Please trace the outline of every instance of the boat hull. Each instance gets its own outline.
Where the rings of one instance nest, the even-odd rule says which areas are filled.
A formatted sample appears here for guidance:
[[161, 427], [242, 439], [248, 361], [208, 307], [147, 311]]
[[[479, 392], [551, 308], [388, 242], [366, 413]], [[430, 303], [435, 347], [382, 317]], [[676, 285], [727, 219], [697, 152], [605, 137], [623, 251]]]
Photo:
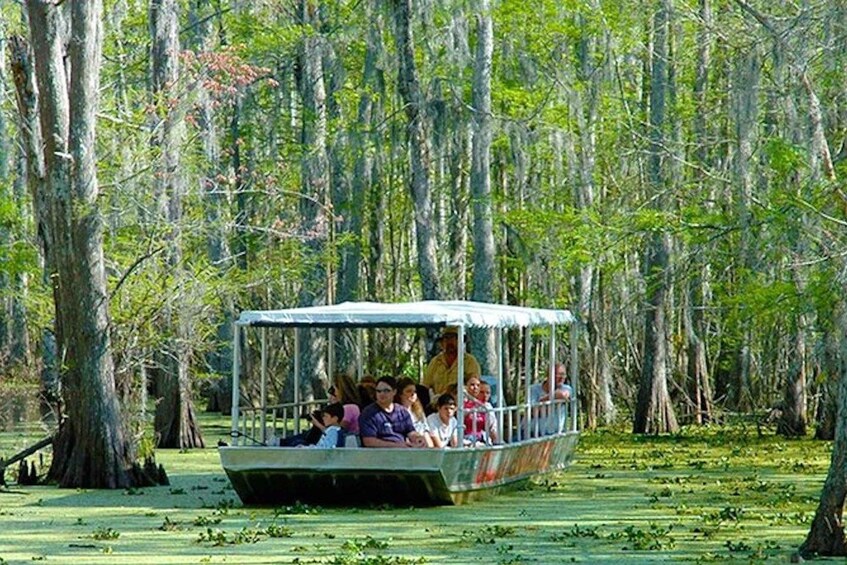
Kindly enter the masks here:
[[235, 490], [245, 505], [272, 505], [300, 503], [328, 505], [348, 505], [385, 503], [420, 506], [461, 503], [540, 474], [563, 469], [571, 462], [579, 436], [576, 431], [548, 436], [514, 444], [468, 449], [437, 450], [429, 449], [399, 449], [351, 448], [323, 449], [263, 447], [259, 446], [226, 446], [219, 448], [222, 464]]

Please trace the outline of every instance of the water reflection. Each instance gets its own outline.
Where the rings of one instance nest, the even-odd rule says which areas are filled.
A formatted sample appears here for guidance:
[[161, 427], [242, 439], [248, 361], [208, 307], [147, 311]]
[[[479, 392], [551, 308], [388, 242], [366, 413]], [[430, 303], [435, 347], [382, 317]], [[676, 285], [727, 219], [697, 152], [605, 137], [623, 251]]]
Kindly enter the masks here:
[[31, 387], [16, 385], [12, 387], [0, 384], [0, 431], [10, 431], [24, 427], [28, 424], [39, 421], [40, 417], [39, 408], [39, 392], [37, 387]]

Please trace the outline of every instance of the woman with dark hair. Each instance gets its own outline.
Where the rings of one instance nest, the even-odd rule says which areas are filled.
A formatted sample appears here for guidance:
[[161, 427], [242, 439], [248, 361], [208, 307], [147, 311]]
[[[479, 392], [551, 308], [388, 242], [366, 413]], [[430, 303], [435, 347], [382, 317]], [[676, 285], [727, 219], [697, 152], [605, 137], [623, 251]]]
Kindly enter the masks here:
[[361, 402], [360, 407], [363, 408], [376, 401], [376, 394], [375, 390], [376, 384], [376, 379], [369, 375], [363, 376], [358, 385], [359, 398]]
[[397, 382], [397, 391], [395, 402], [403, 406], [409, 413], [416, 431], [424, 438], [427, 447], [435, 447], [422, 403], [418, 400], [417, 391], [417, 385], [414, 380], [408, 377], [402, 377]]
[[335, 395], [342, 404], [355, 404], [361, 407], [362, 401], [359, 389], [353, 378], [346, 373], [335, 373], [333, 380], [333, 386]]
[[334, 383], [329, 392], [330, 396], [330, 402], [336, 401], [342, 404], [344, 408], [344, 416], [341, 423], [342, 427], [347, 434], [359, 434], [358, 419], [361, 412], [361, 408], [359, 392], [352, 378], [345, 373], [336, 373], [333, 380]]

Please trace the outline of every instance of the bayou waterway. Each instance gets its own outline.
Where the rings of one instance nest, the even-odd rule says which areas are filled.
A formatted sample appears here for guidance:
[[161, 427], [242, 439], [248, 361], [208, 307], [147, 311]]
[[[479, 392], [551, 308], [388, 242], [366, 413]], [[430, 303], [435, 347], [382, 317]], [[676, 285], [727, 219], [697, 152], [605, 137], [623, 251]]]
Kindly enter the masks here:
[[[670, 437], [641, 437], [611, 430], [583, 434], [574, 465], [566, 471], [531, 482], [523, 488], [465, 506], [428, 508], [323, 508], [300, 505], [276, 508], [244, 508], [230, 487], [214, 448], [184, 452], [160, 449], [156, 457], [168, 470], [171, 486], [115, 491], [69, 490], [45, 486], [26, 487], [15, 484], [17, 468], [6, 470], [7, 488], [0, 490], [0, 563], [101, 563], [105, 564], [182, 563], [289, 563], [393, 565], [420, 563], [598, 563], [788, 561], [807, 533], [829, 462], [830, 444], [811, 440], [786, 441], [765, 430], [737, 425], [729, 428], [691, 429]], [[45, 433], [40, 424], [16, 422], [0, 431], [0, 458], [7, 457]], [[226, 421], [204, 417], [206, 439], [212, 445], [226, 436]]]

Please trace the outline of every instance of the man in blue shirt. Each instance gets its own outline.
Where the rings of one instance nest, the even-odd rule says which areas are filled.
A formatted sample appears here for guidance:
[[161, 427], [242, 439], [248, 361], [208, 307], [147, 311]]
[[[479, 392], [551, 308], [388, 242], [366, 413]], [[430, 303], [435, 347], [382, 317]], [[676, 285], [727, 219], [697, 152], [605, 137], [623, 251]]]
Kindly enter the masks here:
[[359, 429], [363, 447], [382, 447], [393, 448], [422, 447], [426, 446], [424, 438], [416, 432], [410, 415], [407, 409], [401, 405], [395, 404], [396, 382], [394, 378], [389, 376], [382, 376], [377, 382], [375, 390], [376, 396], [375, 402], [367, 406], [362, 412], [359, 418]]

